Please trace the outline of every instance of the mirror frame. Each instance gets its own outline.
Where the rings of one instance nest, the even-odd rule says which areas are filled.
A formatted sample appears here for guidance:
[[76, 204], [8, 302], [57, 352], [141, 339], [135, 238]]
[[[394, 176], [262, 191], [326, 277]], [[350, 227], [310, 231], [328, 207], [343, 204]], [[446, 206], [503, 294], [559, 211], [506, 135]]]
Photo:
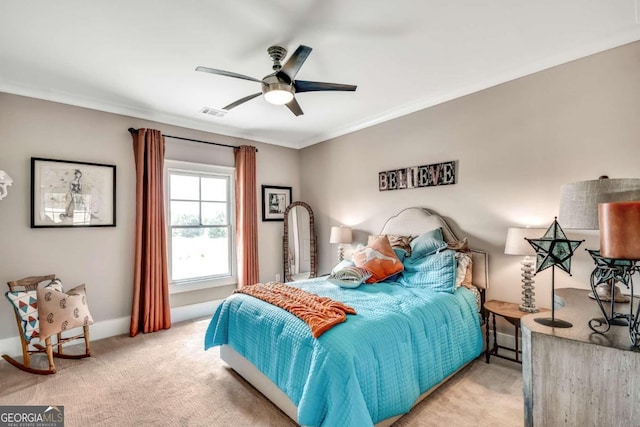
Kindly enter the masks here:
[[300, 201], [296, 201], [287, 206], [284, 213], [283, 253], [284, 275], [284, 281], [287, 282], [293, 281], [287, 255], [289, 251], [288, 215], [290, 210], [298, 206], [306, 208], [309, 214], [310, 230], [310, 274], [309, 278], [313, 278], [317, 276], [317, 236], [315, 235], [314, 220], [314, 216], [313, 211], [307, 203]]

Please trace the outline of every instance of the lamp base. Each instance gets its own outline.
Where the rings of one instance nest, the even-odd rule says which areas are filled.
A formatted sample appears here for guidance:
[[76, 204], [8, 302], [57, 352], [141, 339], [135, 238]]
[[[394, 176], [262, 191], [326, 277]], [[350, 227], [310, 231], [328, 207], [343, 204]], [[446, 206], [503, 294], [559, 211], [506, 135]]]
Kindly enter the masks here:
[[538, 308], [534, 306], [530, 306], [523, 304], [522, 303], [519, 307], [519, 310], [523, 312], [533, 313], [538, 312], [539, 312], [539, 310]]
[[[601, 302], [610, 302], [612, 294], [612, 286], [608, 283], [602, 283], [595, 286], [595, 290]], [[627, 303], [630, 301], [629, 297], [623, 294], [618, 286], [614, 284], [615, 288], [615, 303]], [[596, 299], [596, 297], [592, 291], [587, 295], [592, 299]]]
[[574, 326], [569, 322], [560, 319], [548, 318], [535, 318], [534, 321], [548, 327], [565, 328], [570, 328]]

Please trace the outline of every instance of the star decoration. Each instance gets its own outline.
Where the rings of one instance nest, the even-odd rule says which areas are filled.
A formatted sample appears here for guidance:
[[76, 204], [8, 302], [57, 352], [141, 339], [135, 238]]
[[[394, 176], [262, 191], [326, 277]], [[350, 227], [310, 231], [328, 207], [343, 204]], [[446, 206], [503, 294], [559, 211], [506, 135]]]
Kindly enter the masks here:
[[600, 251], [586, 249], [593, 259], [596, 266], [593, 273], [597, 285], [603, 283], [609, 283], [609, 281], [613, 279], [615, 283], [621, 282], [629, 289], [631, 274], [633, 271], [634, 262], [629, 260], [616, 259], [606, 258], [601, 256]]
[[558, 223], [555, 217], [554, 221], [545, 233], [543, 237], [538, 239], [526, 239], [536, 251], [537, 265], [536, 273], [556, 265], [570, 275], [571, 263], [571, 258], [577, 248], [584, 240], [571, 240], [567, 238], [564, 232]]

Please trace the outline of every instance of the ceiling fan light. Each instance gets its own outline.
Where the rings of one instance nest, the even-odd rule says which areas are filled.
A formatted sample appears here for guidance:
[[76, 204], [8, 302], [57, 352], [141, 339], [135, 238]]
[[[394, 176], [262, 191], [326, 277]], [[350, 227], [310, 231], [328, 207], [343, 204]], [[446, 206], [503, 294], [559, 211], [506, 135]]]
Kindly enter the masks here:
[[265, 87], [263, 92], [265, 100], [270, 103], [276, 105], [282, 105], [286, 104], [292, 100], [294, 96], [290, 86], [282, 84], [278, 84]]

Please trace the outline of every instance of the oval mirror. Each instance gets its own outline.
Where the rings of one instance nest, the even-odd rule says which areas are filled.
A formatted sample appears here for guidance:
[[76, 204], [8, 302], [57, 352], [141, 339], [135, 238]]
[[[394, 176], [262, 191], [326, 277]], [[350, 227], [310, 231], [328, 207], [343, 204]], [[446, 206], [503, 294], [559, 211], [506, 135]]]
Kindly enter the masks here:
[[284, 268], [284, 277], [287, 282], [306, 279], [316, 277], [317, 273], [316, 266], [316, 257], [317, 251], [313, 212], [309, 205], [300, 201], [291, 203], [285, 210], [284, 217], [283, 254]]

